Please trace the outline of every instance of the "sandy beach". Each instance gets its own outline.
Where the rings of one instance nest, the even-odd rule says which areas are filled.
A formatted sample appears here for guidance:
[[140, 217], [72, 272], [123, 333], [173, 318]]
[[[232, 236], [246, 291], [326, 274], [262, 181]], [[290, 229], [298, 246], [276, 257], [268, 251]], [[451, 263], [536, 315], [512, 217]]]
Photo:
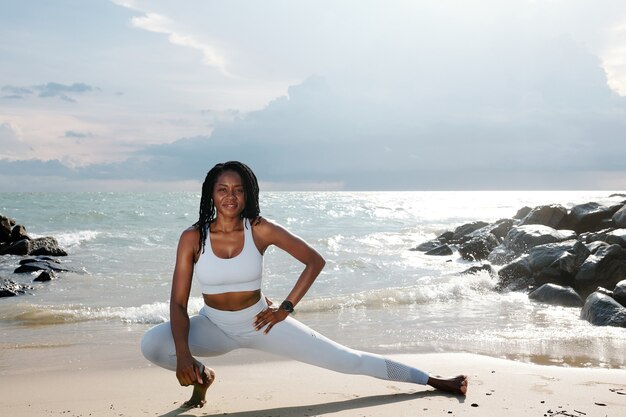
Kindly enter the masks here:
[[344, 375], [292, 361], [284, 361], [243, 350], [233, 357], [214, 358], [210, 361], [217, 373], [217, 380], [209, 391], [207, 404], [201, 409], [184, 410], [178, 407], [190, 396], [190, 388], [179, 387], [172, 373], [149, 365], [128, 369], [86, 369], [71, 371], [16, 372], [0, 377], [0, 415], [9, 417], [32, 416], [263, 416], [357, 416], [361, 417], [416, 416], [605, 416], [616, 417], [626, 415], [626, 370], [577, 368], [535, 365], [471, 354], [440, 354], [392, 355], [396, 359], [446, 375], [462, 370], [470, 376], [469, 394], [465, 397], [438, 392], [428, 387], [385, 381], [362, 376]]

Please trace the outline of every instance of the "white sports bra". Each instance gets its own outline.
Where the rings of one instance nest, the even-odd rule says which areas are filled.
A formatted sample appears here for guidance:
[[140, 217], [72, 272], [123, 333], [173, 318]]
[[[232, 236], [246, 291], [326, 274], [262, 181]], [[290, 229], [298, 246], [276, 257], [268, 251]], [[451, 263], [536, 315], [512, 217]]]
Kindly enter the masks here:
[[200, 254], [195, 266], [195, 273], [203, 294], [215, 294], [242, 291], [255, 291], [261, 288], [263, 265], [263, 258], [254, 243], [251, 226], [248, 219], [244, 219], [244, 247], [239, 255], [228, 259], [217, 257], [213, 251], [209, 231], [207, 225], [207, 235], [204, 252]]

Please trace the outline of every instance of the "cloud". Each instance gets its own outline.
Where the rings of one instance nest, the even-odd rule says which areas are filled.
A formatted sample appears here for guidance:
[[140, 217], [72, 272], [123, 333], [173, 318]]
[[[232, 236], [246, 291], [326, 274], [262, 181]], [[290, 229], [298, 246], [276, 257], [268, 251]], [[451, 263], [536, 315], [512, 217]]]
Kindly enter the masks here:
[[0, 123], [0, 159], [6, 158], [7, 159], [19, 159], [26, 158], [32, 155], [33, 149], [27, 144], [22, 141], [20, 136], [21, 136], [18, 129], [9, 123]]
[[83, 83], [74, 83], [69, 85], [53, 82], [48, 82], [47, 84], [35, 85], [27, 87], [6, 85], [2, 88], [2, 92], [8, 93], [10, 94], [2, 98], [19, 99], [37, 94], [38, 97], [43, 98], [56, 97], [66, 101], [73, 103], [77, 101], [69, 95], [78, 95], [95, 91], [99, 91], [99, 88]]
[[83, 139], [84, 138], [92, 137], [94, 135], [90, 132], [79, 132], [71, 130], [65, 132], [64, 137], [71, 138]]
[[223, 75], [231, 78], [234, 77], [227, 69], [226, 60], [214, 45], [201, 40], [196, 36], [184, 33], [175, 29], [176, 23], [167, 17], [157, 13], [146, 11], [142, 11], [134, 2], [121, 0], [113, 0], [113, 3], [135, 11], [140, 11], [144, 15], [132, 17], [131, 22], [132, 26], [137, 28], [156, 33], [167, 35], [168, 40], [171, 44], [188, 48], [193, 49], [200, 52], [205, 65], [215, 68]]

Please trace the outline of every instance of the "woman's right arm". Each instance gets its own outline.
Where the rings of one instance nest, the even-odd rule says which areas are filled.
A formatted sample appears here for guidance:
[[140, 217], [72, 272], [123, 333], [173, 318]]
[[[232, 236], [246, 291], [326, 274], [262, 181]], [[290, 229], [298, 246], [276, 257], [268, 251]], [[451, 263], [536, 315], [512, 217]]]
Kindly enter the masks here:
[[196, 229], [190, 228], [183, 232], [179, 241], [173, 278], [170, 302], [170, 315], [171, 329], [176, 349], [177, 363], [176, 375], [180, 384], [184, 386], [202, 382], [201, 370], [191, 354], [188, 343], [189, 327], [189, 317], [187, 311], [187, 307], [190, 293], [195, 256], [198, 251], [199, 233]]

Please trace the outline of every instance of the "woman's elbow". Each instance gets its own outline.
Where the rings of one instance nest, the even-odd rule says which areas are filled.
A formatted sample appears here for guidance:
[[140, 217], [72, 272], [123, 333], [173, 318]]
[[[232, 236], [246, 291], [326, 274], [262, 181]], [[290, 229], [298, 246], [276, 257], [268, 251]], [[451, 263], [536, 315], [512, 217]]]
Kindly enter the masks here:
[[325, 259], [318, 253], [317, 252], [314, 260], [314, 264], [316, 268], [320, 271], [323, 269], [326, 263]]

